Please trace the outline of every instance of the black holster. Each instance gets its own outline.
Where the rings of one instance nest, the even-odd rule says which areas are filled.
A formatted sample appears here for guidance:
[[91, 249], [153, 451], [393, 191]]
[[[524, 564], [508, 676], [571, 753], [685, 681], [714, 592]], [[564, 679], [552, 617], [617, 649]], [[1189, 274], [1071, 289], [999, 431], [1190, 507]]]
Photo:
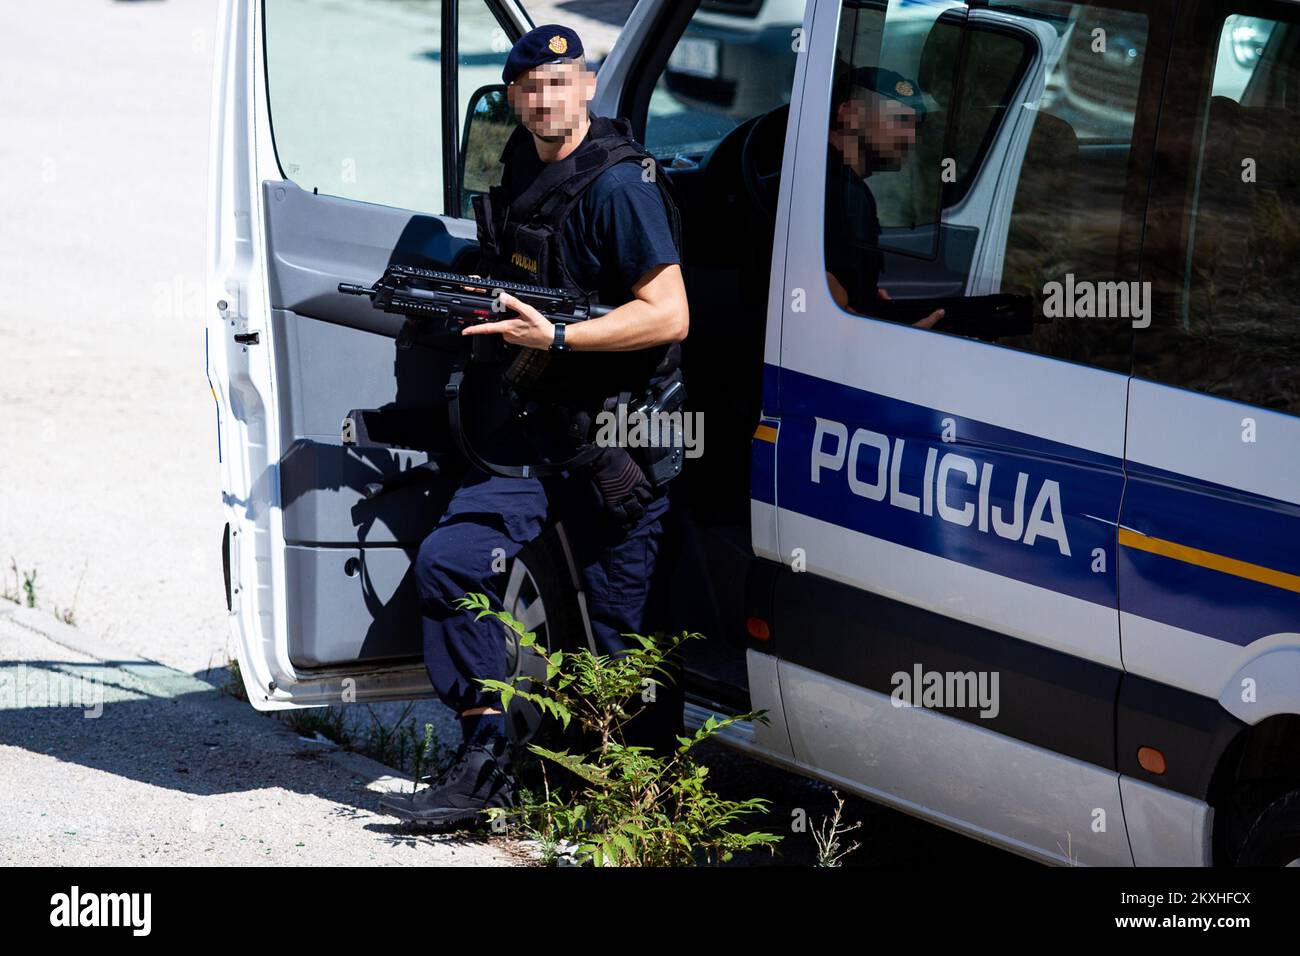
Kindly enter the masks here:
[[649, 389], [641, 400], [627, 412], [630, 420], [633, 415], [644, 416], [648, 424], [648, 431], [656, 439], [649, 444], [631, 449], [631, 453], [650, 482], [657, 487], [665, 485], [680, 474], [683, 465], [685, 448], [683, 415], [686, 392], [680, 369], [675, 369], [660, 382]]

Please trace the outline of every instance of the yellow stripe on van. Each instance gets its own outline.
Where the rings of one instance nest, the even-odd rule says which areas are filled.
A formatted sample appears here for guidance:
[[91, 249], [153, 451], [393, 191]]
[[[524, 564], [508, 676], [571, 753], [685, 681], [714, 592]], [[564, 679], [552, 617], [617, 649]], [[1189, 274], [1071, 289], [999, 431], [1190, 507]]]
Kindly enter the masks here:
[[1117, 538], [1121, 545], [1283, 589], [1300, 593], [1300, 576], [1257, 565], [1157, 538], [1147, 536], [1121, 527]]
[[753, 438], [757, 440], [775, 444], [777, 440], [777, 430], [774, 426], [760, 424], [756, 429]]

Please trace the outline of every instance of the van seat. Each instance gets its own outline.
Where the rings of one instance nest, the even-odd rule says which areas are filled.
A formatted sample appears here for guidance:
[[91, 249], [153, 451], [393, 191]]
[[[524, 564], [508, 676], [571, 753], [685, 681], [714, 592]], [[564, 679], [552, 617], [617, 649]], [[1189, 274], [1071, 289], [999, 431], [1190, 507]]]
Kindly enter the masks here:
[[1009, 224], [1001, 291], [1038, 297], [1044, 285], [1078, 268], [1070, 247], [1077, 242], [1074, 225], [1080, 162], [1078, 135], [1069, 123], [1049, 113], [1039, 111], [1036, 117], [1022, 164]]

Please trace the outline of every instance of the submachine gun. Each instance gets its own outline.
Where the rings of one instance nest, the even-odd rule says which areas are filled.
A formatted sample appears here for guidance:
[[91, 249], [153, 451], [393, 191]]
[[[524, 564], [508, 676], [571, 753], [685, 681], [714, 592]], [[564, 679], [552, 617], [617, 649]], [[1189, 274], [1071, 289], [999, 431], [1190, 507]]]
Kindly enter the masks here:
[[[613, 310], [563, 290], [495, 280], [403, 265], [391, 265], [371, 287], [340, 282], [339, 293], [369, 297], [374, 308], [407, 317], [395, 343], [404, 350], [431, 336], [436, 339], [457, 336], [467, 325], [506, 319], [508, 310], [498, 300], [503, 291], [534, 307], [555, 324], [567, 324], [606, 314]], [[511, 365], [509, 380], [526, 388], [539, 383], [551, 356], [547, 351], [522, 350]], [[474, 360], [482, 361], [501, 357], [502, 341], [475, 337], [472, 344]]]
[[[407, 317], [395, 343], [400, 350], [420, 344], [444, 348], [464, 346], [460, 332], [468, 325], [495, 321], [515, 314], [501, 304], [499, 297], [503, 291], [534, 307], [554, 324], [570, 324], [610, 313], [613, 308], [590, 302], [588, 298], [565, 290], [483, 278], [404, 265], [390, 265], [372, 287], [340, 282], [339, 293], [369, 297], [374, 308]], [[470, 362], [507, 363], [503, 375], [507, 387], [518, 400], [558, 394], [566, 387], [552, 371], [553, 352], [509, 345], [498, 336], [473, 336], [465, 352], [468, 360], [456, 363], [445, 388], [452, 435], [465, 459], [490, 474], [524, 478], [553, 474], [591, 462], [601, 450], [589, 444], [567, 460], [539, 465], [501, 465], [484, 460], [466, 436], [460, 398], [466, 367]], [[647, 413], [679, 410], [685, 392], [679, 385], [642, 398], [629, 410]], [[392, 485], [386, 482], [382, 490], [389, 491]], [[675, 468], [680, 471], [680, 455]]]

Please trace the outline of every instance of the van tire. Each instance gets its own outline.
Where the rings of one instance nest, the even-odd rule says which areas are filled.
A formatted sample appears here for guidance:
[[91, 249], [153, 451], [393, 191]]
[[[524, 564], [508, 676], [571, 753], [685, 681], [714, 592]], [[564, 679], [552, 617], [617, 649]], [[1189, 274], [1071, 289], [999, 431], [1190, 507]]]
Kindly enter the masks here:
[[1261, 813], [1248, 832], [1236, 861], [1238, 866], [1257, 867], [1300, 866], [1300, 788], [1289, 793], [1267, 806]]

